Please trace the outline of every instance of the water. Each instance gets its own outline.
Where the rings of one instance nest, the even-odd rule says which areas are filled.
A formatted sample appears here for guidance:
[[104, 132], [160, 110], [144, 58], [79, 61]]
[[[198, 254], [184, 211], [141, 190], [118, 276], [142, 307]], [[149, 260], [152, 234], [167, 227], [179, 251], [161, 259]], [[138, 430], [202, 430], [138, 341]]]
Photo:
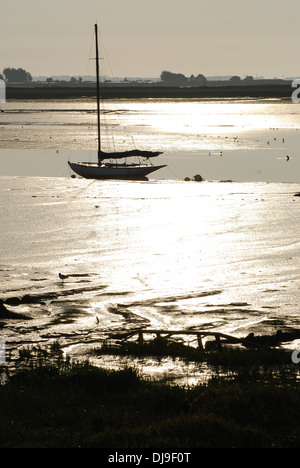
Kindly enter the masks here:
[[[253, 100], [249, 99], [237, 100], [181, 100], [126, 100], [104, 101], [101, 124], [103, 150], [111, 151], [136, 147], [150, 150], [157, 149], [165, 152], [158, 161], [169, 166], [165, 169], [152, 175], [153, 179], [180, 179], [200, 173], [207, 180], [233, 179], [237, 181], [298, 182], [300, 165], [298, 156], [300, 107], [289, 100]], [[92, 99], [80, 100], [58, 101], [10, 101], [2, 106], [5, 112], [0, 114], [0, 155], [2, 175], [16, 175], [70, 177], [67, 160], [94, 160], [97, 136], [95, 103]], [[285, 164], [288, 154], [290, 158], [289, 164]]]
[[[1, 339], [5, 341], [9, 353], [29, 344], [45, 344], [58, 340], [67, 352], [82, 357], [114, 333], [140, 328], [193, 329], [220, 331], [238, 336], [267, 333], [288, 327], [299, 327], [299, 234], [300, 230], [299, 199], [295, 196], [300, 184], [298, 152], [300, 107], [286, 102], [270, 101], [154, 101], [113, 101], [105, 103], [108, 130], [115, 130], [115, 148], [123, 142], [121, 133], [132, 133], [135, 146], [165, 150], [159, 162], [167, 163], [169, 167], [154, 174], [150, 182], [92, 181], [70, 178], [66, 159], [94, 158], [95, 132], [94, 104], [90, 101], [46, 102], [9, 102], [0, 118], [1, 135], [0, 168], [1, 241], [0, 288], [2, 299], [22, 297], [28, 294], [38, 297], [38, 302], [7, 306], [11, 312], [26, 314], [31, 320], [2, 320]], [[149, 359], [137, 362], [143, 370], [152, 374], [188, 375], [190, 383], [204, 370], [176, 361]], [[186, 182], [182, 179], [199, 173], [205, 178], [204, 182]], [[118, 359], [102, 358], [101, 365], [119, 366]], [[69, 276], [64, 281], [59, 278], [59, 272]], [[219, 181], [232, 179], [231, 184]], [[109, 137], [103, 136], [106, 145]]]

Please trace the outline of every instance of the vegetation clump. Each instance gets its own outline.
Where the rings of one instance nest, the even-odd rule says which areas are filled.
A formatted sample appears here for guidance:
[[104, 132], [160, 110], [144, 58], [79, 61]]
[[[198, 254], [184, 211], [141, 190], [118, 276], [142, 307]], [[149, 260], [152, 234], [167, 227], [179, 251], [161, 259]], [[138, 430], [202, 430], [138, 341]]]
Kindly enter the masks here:
[[175, 358], [178, 357], [188, 361], [205, 362], [212, 365], [221, 366], [241, 366], [266, 365], [283, 365], [291, 367], [291, 357], [290, 352], [280, 349], [264, 347], [257, 349], [253, 347], [248, 348], [223, 346], [221, 352], [217, 347], [213, 348], [214, 342], [209, 342], [213, 344], [209, 348], [215, 349], [216, 352], [202, 348], [187, 345], [179, 341], [173, 340], [160, 336], [150, 340], [141, 342], [137, 341], [125, 340], [117, 344], [108, 340], [103, 343], [100, 349], [94, 351], [95, 354], [127, 355], [142, 356], [167, 356]]

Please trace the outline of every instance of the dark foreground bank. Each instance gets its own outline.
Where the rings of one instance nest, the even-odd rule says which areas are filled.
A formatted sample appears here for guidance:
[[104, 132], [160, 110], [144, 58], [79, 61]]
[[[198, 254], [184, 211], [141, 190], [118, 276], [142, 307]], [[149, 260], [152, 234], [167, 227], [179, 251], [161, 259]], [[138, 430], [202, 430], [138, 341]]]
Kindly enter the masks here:
[[169, 449], [177, 451], [201, 448], [300, 448], [300, 387], [295, 370], [280, 359], [281, 364], [268, 365], [240, 366], [223, 377], [217, 377], [205, 384], [190, 389], [142, 379], [136, 370], [129, 368], [113, 371], [96, 368], [87, 363], [75, 364], [64, 358], [58, 347], [54, 348], [49, 352], [41, 349], [35, 350], [34, 360], [31, 351], [23, 352], [16, 373], [8, 377], [8, 382], [0, 387], [0, 448], [103, 448], [116, 450], [132, 448]]
[[[258, 85], [230, 86], [207, 86], [191, 87], [169, 86], [105, 86], [101, 87], [101, 97], [104, 99], [132, 99], [155, 98], [180, 98], [182, 99], [203, 98], [291, 98], [293, 89], [290, 84], [256, 84]], [[17, 99], [58, 99], [96, 98], [96, 86], [40, 86], [35, 87], [18, 87], [8, 86], [6, 90], [6, 97], [8, 100]]]

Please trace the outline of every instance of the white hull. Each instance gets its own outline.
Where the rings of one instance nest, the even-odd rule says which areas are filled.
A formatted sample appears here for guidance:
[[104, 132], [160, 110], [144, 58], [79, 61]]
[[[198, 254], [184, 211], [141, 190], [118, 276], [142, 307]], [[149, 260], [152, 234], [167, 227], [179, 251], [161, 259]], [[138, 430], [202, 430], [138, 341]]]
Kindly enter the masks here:
[[141, 180], [146, 178], [146, 176], [155, 171], [165, 167], [165, 165], [155, 166], [148, 165], [144, 165], [112, 164], [104, 164], [98, 165], [97, 163], [81, 162], [75, 163], [69, 162], [69, 166], [75, 173], [84, 178], [91, 179], [107, 179], [130, 180]]

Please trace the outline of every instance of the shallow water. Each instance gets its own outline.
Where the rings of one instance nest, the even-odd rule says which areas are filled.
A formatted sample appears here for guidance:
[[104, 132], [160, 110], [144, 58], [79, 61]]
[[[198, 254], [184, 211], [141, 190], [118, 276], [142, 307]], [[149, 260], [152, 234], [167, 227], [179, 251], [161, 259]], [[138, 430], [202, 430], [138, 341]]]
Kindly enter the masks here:
[[[195, 329], [219, 331], [236, 335], [271, 333], [285, 327], [299, 327], [299, 238], [300, 224], [298, 191], [300, 180], [297, 154], [299, 113], [298, 106], [276, 103], [278, 128], [269, 128], [270, 121], [275, 122], [275, 117], [257, 107], [249, 117], [250, 122], [255, 112], [265, 119], [265, 128], [247, 127], [236, 141], [231, 127], [221, 132], [202, 133], [200, 151], [196, 151], [195, 145], [199, 138], [194, 128], [183, 128], [177, 140], [178, 128], [165, 128], [154, 113], [157, 103], [150, 103], [146, 111], [143, 103], [126, 103], [126, 113], [120, 111], [121, 116], [147, 146], [152, 138], [150, 130], [156, 124], [155, 143], [163, 142], [167, 150], [162, 157], [170, 167], [156, 173], [149, 182], [88, 181], [70, 178], [66, 162], [69, 157], [75, 159], [83, 154], [83, 148], [68, 150], [47, 149], [48, 141], [44, 135], [55, 130], [44, 122], [48, 112], [28, 113], [28, 103], [24, 104], [26, 112], [9, 113], [3, 132], [17, 131], [23, 137], [24, 124], [29, 134], [43, 141], [38, 129], [41, 125], [45, 144], [39, 151], [24, 143], [21, 150], [2, 140], [0, 190], [1, 230], [0, 298], [5, 299], [31, 295], [37, 300], [7, 307], [10, 311], [27, 315], [31, 320], [2, 320], [1, 339], [5, 341], [8, 354], [27, 344], [46, 344], [58, 339], [64, 349], [74, 355], [86, 356], [90, 349], [117, 332], [129, 331], [139, 328]], [[178, 361], [137, 360], [139, 367], [152, 374], [188, 375], [191, 383], [204, 370]], [[71, 112], [55, 112], [55, 119], [62, 119], [62, 123], [55, 122], [59, 128], [68, 123]], [[185, 175], [191, 176], [200, 172], [206, 180], [200, 183], [182, 181]], [[100, 364], [110, 366], [119, 365], [119, 359], [103, 358]], [[185, 141], [190, 141], [192, 147], [182, 150]], [[140, 124], [143, 119], [148, 121], [146, 131]], [[221, 179], [239, 180], [232, 183], [221, 183]], [[285, 156], [288, 147], [291, 158], [287, 163]], [[64, 281], [59, 278], [59, 272], [68, 276]], [[82, 112], [86, 120], [91, 118], [87, 111]], [[114, 111], [112, 118], [118, 120], [119, 114]], [[215, 123], [220, 128], [221, 115]], [[222, 154], [213, 151], [223, 147]], [[137, 118], [139, 114], [139, 124], [131, 122]], [[170, 109], [165, 106], [165, 112], [170, 115]], [[194, 125], [189, 112], [187, 118]], [[112, 104], [121, 108], [121, 102]]]
[[[103, 101], [101, 123], [101, 137], [103, 150], [110, 151], [137, 148], [164, 151], [157, 161], [167, 166], [150, 177], [159, 180], [178, 180], [200, 174], [207, 180], [222, 180], [274, 182], [299, 182], [300, 165], [298, 156], [300, 120], [300, 106], [290, 100], [264, 99], [190, 100], [151, 99], [147, 100], [121, 100]], [[16, 175], [70, 177], [67, 160], [96, 160], [95, 152], [97, 145], [96, 108], [92, 99], [59, 101], [10, 101], [2, 105], [4, 112], [0, 113], [0, 174], [5, 175]], [[290, 158], [287, 164], [287, 154]]]

